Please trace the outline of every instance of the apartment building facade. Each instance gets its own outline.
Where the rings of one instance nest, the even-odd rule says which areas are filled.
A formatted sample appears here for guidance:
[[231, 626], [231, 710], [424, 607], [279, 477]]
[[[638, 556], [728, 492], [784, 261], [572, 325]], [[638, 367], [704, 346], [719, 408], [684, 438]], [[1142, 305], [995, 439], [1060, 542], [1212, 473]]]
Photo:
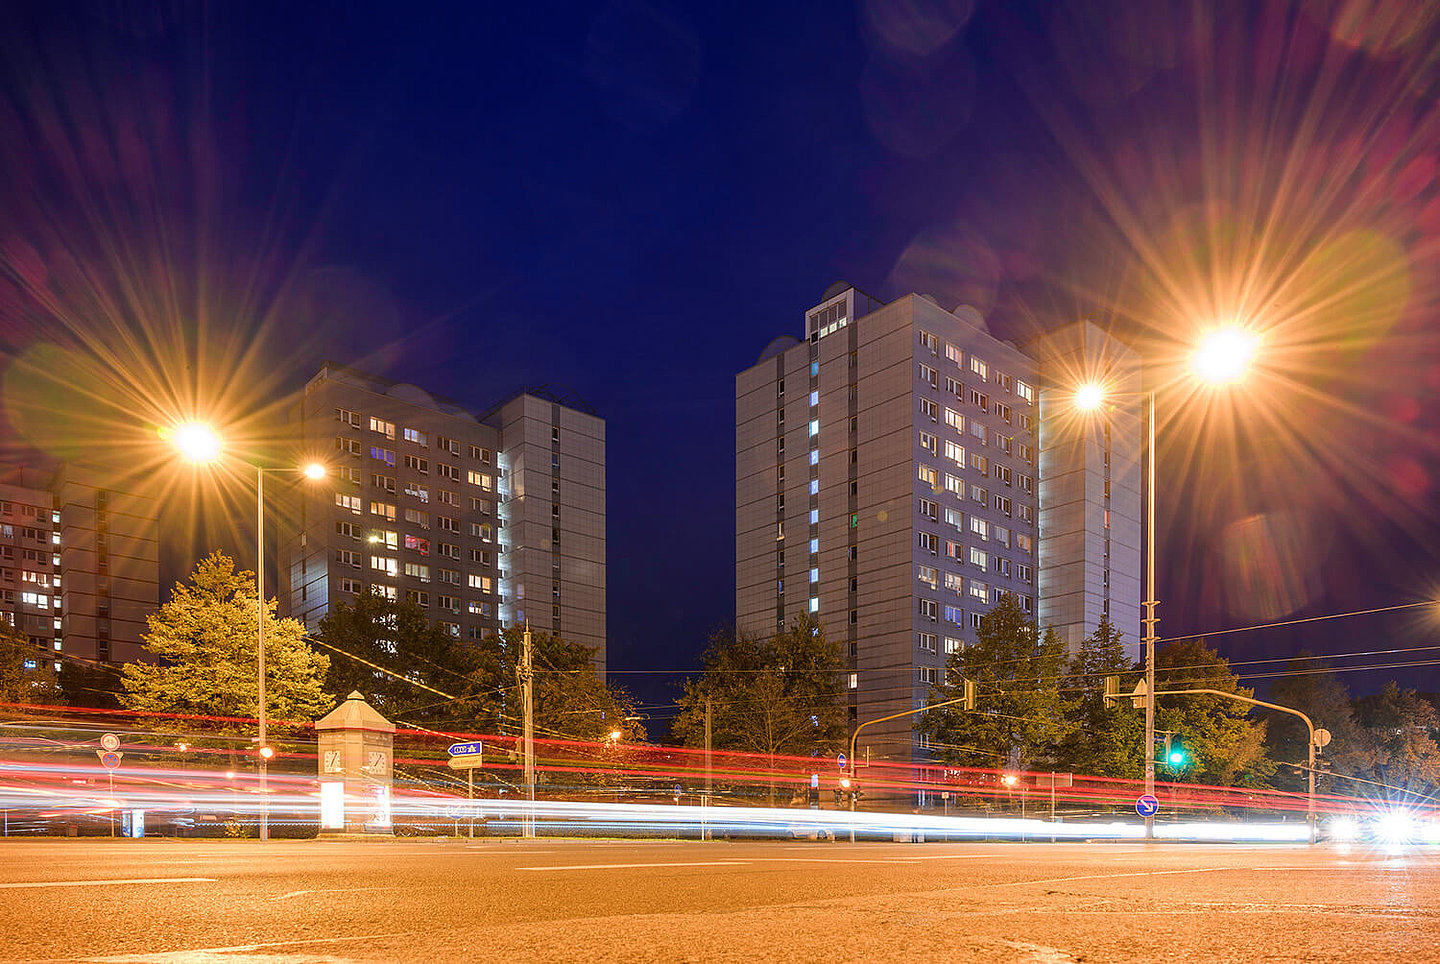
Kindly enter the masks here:
[[[805, 315], [805, 339], [779, 338], [736, 381], [736, 618], [740, 628], [765, 634], [805, 613], [818, 617], [849, 658], [847, 678], [852, 721], [869, 720], [923, 706], [951, 654], [972, 642], [981, 617], [1008, 591], [1029, 611], [1045, 615], [1042, 591], [1068, 592], [1076, 575], [1094, 569], [1099, 548], [1085, 539], [1065, 540], [1066, 564], [1052, 567], [1048, 588], [1039, 577], [1046, 548], [1042, 511], [1042, 470], [1080, 474], [1079, 506], [1055, 521], [1089, 523], [1088, 447], [1075, 442], [1048, 457], [1042, 451], [1041, 388], [1048, 348], [1025, 350], [991, 336], [980, 313], [966, 306], [949, 312], [927, 297], [911, 294], [886, 305], [842, 282]], [[899, 761], [930, 758], [908, 718], [867, 730], [876, 752]], [[1084, 616], [1097, 608], [1138, 615], [1139, 598], [1113, 598], [1127, 584], [1114, 578], [1093, 606], [1084, 583], [1066, 603]], [[1118, 526], [1123, 500], [1118, 498], [1108, 521]]]
[[501, 628], [526, 624], [591, 648], [598, 671], [604, 672], [606, 647], [605, 428], [603, 420], [574, 400], [564, 400], [545, 390], [525, 391], [480, 415], [416, 387], [327, 362], [310, 382], [289, 417], [292, 436], [305, 452], [324, 452], [332, 471], [319, 485], [297, 485], [290, 490], [281, 536], [281, 609], [314, 629], [334, 604], [371, 588], [389, 597], [415, 602], [455, 638], [477, 640]]
[[141, 657], [147, 616], [158, 607], [158, 500], [120, 471], [70, 463], [52, 471], [20, 466], [0, 466], [0, 616], [27, 637], [36, 648], [36, 660], [54, 660], [57, 670], [66, 659], [95, 663], [120, 663]]

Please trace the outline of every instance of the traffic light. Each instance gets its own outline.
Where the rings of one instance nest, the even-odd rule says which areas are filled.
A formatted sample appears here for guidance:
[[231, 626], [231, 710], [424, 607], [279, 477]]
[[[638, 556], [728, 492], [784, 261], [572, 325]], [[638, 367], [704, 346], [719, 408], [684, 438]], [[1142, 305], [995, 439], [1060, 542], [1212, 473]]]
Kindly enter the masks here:
[[1187, 763], [1187, 755], [1178, 735], [1172, 734], [1165, 734], [1163, 759], [1170, 767], [1179, 769]]
[[975, 682], [969, 679], [963, 679], [963, 708], [968, 711], [974, 710], [976, 697], [975, 692]]

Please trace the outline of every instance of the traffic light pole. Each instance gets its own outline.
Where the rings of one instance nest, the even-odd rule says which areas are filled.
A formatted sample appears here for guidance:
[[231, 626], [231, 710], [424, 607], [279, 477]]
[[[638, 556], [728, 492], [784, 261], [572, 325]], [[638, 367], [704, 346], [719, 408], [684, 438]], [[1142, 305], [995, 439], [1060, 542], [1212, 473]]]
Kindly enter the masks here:
[[[1285, 706], [1212, 689], [1193, 689], [1162, 691], [1157, 692], [1152, 688], [1149, 692], [1148, 706], [1153, 707], [1154, 698], [1160, 696], [1187, 695], [1211, 695], [1291, 714], [1303, 720], [1307, 727], [1309, 735], [1308, 746], [1308, 767], [1307, 821], [1311, 845], [1316, 842], [1315, 777], [1315, 753], [1316, 747], [1315, 728], [1310, 718], [1302, 712]], [[1152, 732], [1149, 756], [1149, 765], [1153, 774], [1154, 749]]]
[[[1145, 712], [1145, 794], [1153, 797], [1155, 785], [1154, 735], [1155, 731], [1155, 649], [1158, 622], [1155, 574], [1155, 549], [1157, 538], [1155, 529], [1156, 481], [1156, 393], [1152, 390], [1148, 394], [1147, 498], [1146, 567], [1145, 634], [1144, 638], [1146, 691]], [[1145, 815], [1145, 838], [1152, 841], [1155, 837], [1153, 812]]]
[[[858, 737], [864, 728], [878, 724], [922, 713], [928, 710], [958, 704], [966, 704], [966, 709], [973, 709], [975, 697], [973, 681], [966, 680], [961, 683], [965, 695], [952, 699], [931, 704], [927, 706], [871, 720], [858, 724], [852, 734], [849, 745], [848, 772], [851, 782], [850, 809], [852, 813], [856, 810], [856, 796], [859, 789], [855, 783], [857, 762], [856, 758]], [[855, 840], [854, 824], [852, 819], [851, 830], [851, 843]]]

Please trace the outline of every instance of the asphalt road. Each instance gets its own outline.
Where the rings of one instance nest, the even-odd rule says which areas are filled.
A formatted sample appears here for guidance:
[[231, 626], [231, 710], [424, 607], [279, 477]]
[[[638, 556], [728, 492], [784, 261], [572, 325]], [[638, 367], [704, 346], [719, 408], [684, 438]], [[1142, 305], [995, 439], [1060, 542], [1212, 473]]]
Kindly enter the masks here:
[[911, 844], [406, 840], [329, 841], [25, 840], [0, 840], [0, 960], [15, 961], [233, 962], [442, 961], [914, 960], [921, 954], [951, 961], [1327, 961], [1440, 960], [1440, 851], [1412, 848], [1101, 844]]

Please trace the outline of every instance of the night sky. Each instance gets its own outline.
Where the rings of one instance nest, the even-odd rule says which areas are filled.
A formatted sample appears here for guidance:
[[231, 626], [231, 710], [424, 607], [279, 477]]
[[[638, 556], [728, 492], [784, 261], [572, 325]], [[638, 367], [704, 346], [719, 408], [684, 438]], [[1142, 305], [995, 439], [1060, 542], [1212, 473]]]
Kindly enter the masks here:
[[[1161, 393], [1161, 637], [1417, 602], [1437, 594], [1436, 403], [1440, 369], [1434, 294], [1440, 238], [1437, 17], [1392, 0], [1233, 3], [935, 0], [811, 3], [260, 4], [108, 3], [16, 5], [4, 29], [0, 95], [0, 330], [10, 347], [4, 381], [12, 444], [61, 455], [66, 441], [142, 445], [134, 426], [220, 405], [258, 437], [276, 419], [275, 403], [332, 358], [483, 408], [526, 385], [574, 390], [608, 421], [610, 669], [649, 704], [671, 700], [702, 647], [708, 631], [733, 615], [733, 379], [778, 334], [800, 335], [804, 311], [838, 278], [887, 300], [913, 290], [978, 306], [1001, 337], [1018, 337], [1089, 316], [1145, 350]], [[1258, 686], [1295, 650], [1353, 654], [1429, 646], [1436, 633], [1427, 608], [1212, 638]], [[1263, 333], [1259, 370], [1227, 394], [1196, 394], [1178, 375], [1185, 344], [1208, 324], [1233, 318]], [[1347, 677], [1361, 691], [1392, 675], [1423, 689], [1440, 688], [1435, 669], [1411, 666]], [[37, 369], [83, 388], [32, 411]], [[247, 545], [246, 514], [230, 529], [191, 528], [194, 544]], [[1439, 647], [1341, 660], [1347, 666], [1432, 661]], [[54, 414], [77, 400], [111, 420], [107, 429]]]

